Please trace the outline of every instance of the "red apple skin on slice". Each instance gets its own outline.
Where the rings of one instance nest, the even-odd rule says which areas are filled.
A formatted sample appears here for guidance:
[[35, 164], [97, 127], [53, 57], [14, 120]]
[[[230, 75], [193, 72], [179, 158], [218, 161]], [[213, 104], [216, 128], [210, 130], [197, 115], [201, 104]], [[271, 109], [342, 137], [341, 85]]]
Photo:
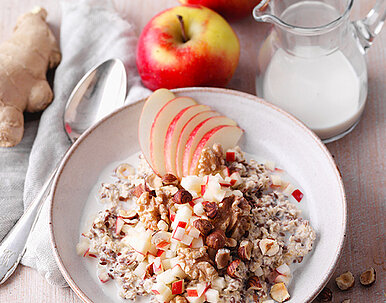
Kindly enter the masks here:
[[167, 173], [173, 174], [177, 177], [176, 165], [175, 158], [176, 160], [177, 147], [179, 136], [183, 128], [188, 121], [196, 115], [201, 112], [210, 110], [210, 106], [197, 104], [198, 105], [193, 105], [182, 110], [176, 115], [170, 124], [167, 130], [164, 145], [164, 155], [166, 170]]
[[166, 89], [158, 89], [147, 99], [142, 110], [139, 122], [138, 137], [142, 153], [149, 164], [151, 166], [150, 155], [150, 140], [151, 128], [154, 120], [157, 114], [162, 107], [169, 101], [175, 98], [175, 95], [170, 91]]
[[186, 143], [188, 140], [189, 136], [196, 126], [205, 120], [211, 117], [215, 116], [219, 116], [218, 112], [210, 110], [211, 111], [205, 111], [197, 114], [188, 121], [184, 126], [179, 136], [177, 146], [176, 156], [175, 161], [176, 163], [177, 177], [182, 178], [183, 174], [183, 166], [182, 168], [183, 157], [185, 150]]
[[231, 125], [236, 126], [237, 124], [235, 121], [225, 116], [217, 116], [206, 119], [202, 122], [196, 126], [194, 130], [190, 134], [186, 144], [185, 151], [183, 157], [182, 168], [183, 166], [183, 176], [189, 175], [190, 166], [194, 151], [195, 151], [198, 144], [205, 134], [214, 128], [223, 125]]
[[194, 99], [187, 97], [178, 97], [173, 99], [168, 102], [160, 109], [155, 118], [152, 125], [150, 137], [150, 157], [153, 170], [161, 177], [166, 173], [165, 161], [164, 156], [164, 144], [167, 130], [174, 117], [182, 110], [193, 105], [197, 104]]
[[244, 131], [240, 127], [231, 125], [222, 125], [214, 128], [205, 134], [200, 141], [197, 146], [193, 154], [190, 169], [189, 171], [191, 175], [195, 174], [197, 169], [198, 163], [202, 153], [203, 149], [207, 147], [212, 147], [216, 143], [221, 145], [225, 151], [236, 146], [242, 135]]

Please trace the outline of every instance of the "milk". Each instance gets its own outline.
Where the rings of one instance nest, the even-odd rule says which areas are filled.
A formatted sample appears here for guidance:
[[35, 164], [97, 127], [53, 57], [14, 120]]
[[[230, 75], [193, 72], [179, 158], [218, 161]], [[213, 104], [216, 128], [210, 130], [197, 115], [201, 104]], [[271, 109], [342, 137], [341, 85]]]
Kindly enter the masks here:
[[358, 120], [364, 106], [360, 101], [360, 90], [361, 84], [358, 76], [350, 63], [341, 51], [337, 50], [329, 55], [320, 55], [324, 51], [318, 46], [307, 46], [295, 49], [295, 54], [302, 54], [307, 56], [294, 56], [281, 49], [275, 53], [267, 69], [263, 83], [264, 98], [268, 101], [291, 113], [303, 122], [314, 131], [323, 139], [332, 137], [345, 131]]

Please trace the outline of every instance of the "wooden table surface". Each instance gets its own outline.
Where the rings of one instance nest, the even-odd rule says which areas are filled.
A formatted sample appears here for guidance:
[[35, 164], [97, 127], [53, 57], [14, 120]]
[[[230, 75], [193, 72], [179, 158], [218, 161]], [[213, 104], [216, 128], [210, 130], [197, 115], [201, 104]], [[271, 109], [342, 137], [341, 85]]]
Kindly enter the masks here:
[[[347, 239], [340, 261], [328, 286], [333, 292], [333, 302], [339, 303], [346, 299], [351, 299], [351, 302], [365, 303], [385, 302], [385, 229], [384, 225], [386, 197], [385, 167], [386, 129], [385, 119], [386, 35], [386, 29], [377, 38], [367, 55], [369, 80], [369, 90], [366, 108], [361, 121], [354, 131], [339, 141], [326, 145], [334, 156], [343, 176], [348, 201], [348, 222]], [[80, 301], [69, 288], [58, 288], [48, 284], [38, 273], [29, 268], [19, 267], [13, 277], [0, 287], [0, 302], [48, 302], [67, 303]], [[240, 64], [229, 86], [231, 88], [254, 94], [255, 90], [254, 85], [256, 70], [257, 51], [269, 27], [247, 18], [232, 25], [241, 39], [241, 53]], [[58, 37], [60, 24], [60, 11], [59, 0], [0, 0], [0, 42], [10, 35], [17, 16], [37, 5], [43, 6], [48, 10], [50, 23]], [[115, 5], [121, 15], [136, 25], [138, 33], [153, 15], [169, 7], [178, 5], [177, 0], [115, 0]], [[346, 292], [339, 291], [333, 279], [340, 274], [349, 270], [356, 276], [372, 265], [377, 271], [377, 283], [369, 288], [364, 288], [357, 282], [354, 288]], [[376, 0], [356, 0], [352, 14], [354, 18], [363, 17]]]

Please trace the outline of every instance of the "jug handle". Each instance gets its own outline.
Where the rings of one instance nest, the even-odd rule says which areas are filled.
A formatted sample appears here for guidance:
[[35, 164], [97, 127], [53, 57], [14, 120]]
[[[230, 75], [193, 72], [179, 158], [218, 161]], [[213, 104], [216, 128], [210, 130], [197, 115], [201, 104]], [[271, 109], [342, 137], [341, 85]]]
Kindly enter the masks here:
[[367, 15], [364, 19], [355, 21], [353, 23], [355, 29], [357, 34], [358, 40], [360, 44], [361, 51], [365, 54], [372, 44], [376, 36], [380, 33], [386, 18], [386, 0], [378, 0], [373, 8]]

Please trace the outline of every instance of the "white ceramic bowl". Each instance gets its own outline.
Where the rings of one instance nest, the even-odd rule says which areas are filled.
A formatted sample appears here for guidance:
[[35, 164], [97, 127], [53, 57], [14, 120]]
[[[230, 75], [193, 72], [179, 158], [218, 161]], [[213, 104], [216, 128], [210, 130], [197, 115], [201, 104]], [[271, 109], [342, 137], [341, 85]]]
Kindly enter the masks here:
[[[290, 286], [291, 302], [297, 303], [310, 302], [328, 281], [339, 258], [344, 240], [346, 225], [346, 203], [344, 189], [339, 172], [330, 154], [320, 140], [300, 122], [285, 112], [251, 95], [230, 90], [210, 88], [188, 88], [175, 90], [177, 95], [191, 96], [201, 103], [209, 105], [218, 111], [236, 120], [245, 131], [241, 144], [242, 149], [261, 158], [273, 160], [282, 168], [289, 172], [303, 188], [306, 199], [307, 216], [318, 235], [312, 252], [294, 273], [294, 278]], [[116, 111], [81, 136], [64, 158], [57, 177], [55, 181], [51, 209], [51, 233], [54, 252], [59, 266], [66, 280], [79, 297], [85, 302], [104, 303], [115, 301], [102, 290], [101, 285], [91, 278], [82, 258], [77, 256], [75, 248], [79, 238], [79, 227], [83, 208], [89, 193], [100, 173], [111, 162], [122, 160], [139, 151], [139, 145], [137, 137], [137, 126], [143, 103], [142, 101]]]

